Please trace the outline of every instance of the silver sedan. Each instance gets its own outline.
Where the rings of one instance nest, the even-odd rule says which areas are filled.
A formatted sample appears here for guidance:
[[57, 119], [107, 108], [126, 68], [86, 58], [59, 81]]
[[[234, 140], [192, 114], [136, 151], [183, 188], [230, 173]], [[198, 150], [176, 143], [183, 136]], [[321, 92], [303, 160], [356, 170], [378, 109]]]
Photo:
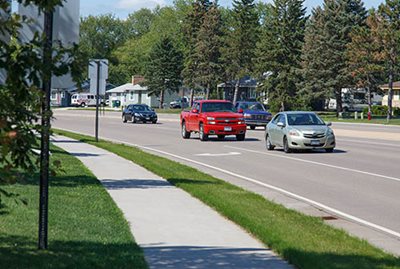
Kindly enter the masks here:
[[326, 152], [333, 152], [335, 145], [335, 137], [333, 131], [330, 127], [331, 123], [326, 124], [321, 118], [313, 112], [281, 112], [274, 116], [274, 117], [267, 126], [265, 133], [266, 147], [268, 150], [272, 150], [277, 146], [282, 147], [286, 153], [290, 153], [295, 149], [325, 149]]

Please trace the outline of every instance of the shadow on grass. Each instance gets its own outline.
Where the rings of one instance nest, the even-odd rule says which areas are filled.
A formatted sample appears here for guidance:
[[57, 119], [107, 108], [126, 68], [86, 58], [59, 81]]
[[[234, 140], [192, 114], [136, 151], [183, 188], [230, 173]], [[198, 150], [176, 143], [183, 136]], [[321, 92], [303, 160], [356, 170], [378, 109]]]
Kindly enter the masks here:
[[[68, 176], [58, 175], [55, 177], [50, 177], [49, 184], [52, 187], [75, 187], [91, 185], [100, 185], [100, 182], [96, 180], [93, 176], [82, 175], [72, 176]], [[39, 184], [39, 176], [40, 175], [36, 174], [34, 175], [26, 178], [18, 183], [20, 185], [31, 185], [38, 186]]]
[[142, 252], [138, 246], [134, 244], [124, 243], [110, 243], [79, 241], [49, 241], [49, 249], [45, 251], [41, 251], [37, 250], [37, 243], [31, 238], [20, 236], [12, 236], [0, 235], [0, 268], [71, 268], [147, 268], [145, 264], [144, 259], [140, 256]]
[[222, 183], [215, 181], [207, 180], [203, 180], [179, 178], [168, 178], [168, 180], [171, 184], [179, 186], [180, 185], [190, 184], [197, 185], [221, 185]]

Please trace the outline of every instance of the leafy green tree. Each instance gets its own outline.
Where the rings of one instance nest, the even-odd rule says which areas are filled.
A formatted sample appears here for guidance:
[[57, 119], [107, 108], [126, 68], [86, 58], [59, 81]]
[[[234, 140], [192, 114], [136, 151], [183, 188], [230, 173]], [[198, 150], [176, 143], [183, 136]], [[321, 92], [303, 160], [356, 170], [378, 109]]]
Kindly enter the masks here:
[[[36, 171], [39, 160], [33, 149], [38, 147], [37, 140], [37, 133], [41, 133], [44, 128], [51, 128], [47, 126], [42, 127], [38, 122], [41, 115], [41, 107], [44, 96], [42, 89], [42, 82], [45, 77], [49, 80], [48, 74], [60, 76], [70, 72], [78, 83], [81, 72], [82, 59], [77, 51], [77, 47], [65, 48], [56, 42], [50, 52], [50, 62], [44, 63], [42, 53], [45, 42], [45, 36], [35, 35], [32, 40], [22, 43], [18, 39], [22, 26], [30, 24], [28, 20], [15, 14], [10, 16], [2, 16], [0, 26], [0, 68], [6, 72], [5, 81], [0, 82], [0, 184], [7, 183], [12, 183], [22, 178], [24, 174], [30, 176]], [[24, 4], [35, 3], [41, 12], [53, 10], [55, 6], [60, 5], [62, 1], [19, 1]], [[9, 8], [8, 2], [0, 1], [0, 13]], [[0, 189], [0, 195], [7, 194], [4, 190]]]
[[129, 36], [138, 37], [142, 36], [147, 33], [151, 30], [151, 26], [156, 16], [151, 10], [146, 8], [143, 8], [129, 15], [125, 22], [126, 23], [126, 27], [129, 32]]
[[193, 101], [194, 92], [196, 85], [196, 81], [198, 74], [198, 55], [196, 52], [196, 48], [198, 40], [198, 33], [203, 23], [203, 19], [209, 8], [211, 4], [209, 0], [194, 0], [187, 13], [184, 18], [182, 30], [184, 34], [184, 67], [183, 72], [184, 84], [191, 89], [190, 98], [190, 105]]
[[227, 70], [231, 75], [231, 76], [237, 80], [235, 87], [233, 102], [236, 102], [238, 97], [239, 92], [240, 80], [243, 76], [252, 74], [254, 68], [253, 61], [255, 57], [255, 50], [259, 35], [259, 19], [258, 14], [254, 0], [233, 0], [233, 9], [231, 14], [232, 18], [232, 29], [229, 34], [228, 41], [229, 48], [223, 51], [227, 54], [224, 57], [227, 62]]
[[388, 78], [389, 87], [388, 96], [388, 107], [387, 120], [389, 121], [392, 115], [393, 109], [392, 105], [393, 95], [393, 83], [395, 78], [399, 76], [400, 64], [400, 0], [386, 0], [385, 3], [380, 5], [377, 14], [377, 27], [374, 34], [382, 45], [381, 57], [385, 61]]
[[297, 84], [301, 78], [298, 71], [301, 65], [301, 50], [303, 45], [305, 24], [307, 19], [303, 5], [303, 0], [275, 0], [271, 9], [271, 14], [265, 22], [263, 35], [257, 47], [257, 59], [258, 57], [257, 68], [262, 73], [267, 71], [271, 74], [264, 80], [264, 86], [267, 90], [269, 94], [269, 103], [271, 107], [278, 108], [282, 111], [293, 106], [293, 102], [297, 92]]
[[146, 66], [145, 77], [146, 79], [145, 84], [149, 89], [151, 94], [157, 95], [160, 99], [160, 108], [163, 108], [165, 90], [174, 91], [178, 91], [181, 84], [181, 74], [183, 67], [182, 58], [182, 54], [174, 45], [172, 39], [168, 37], [165, 37], [156, 43], [150, 52], [148, 61]]
[[356, 83], [356, 87], [361, 87], [367, 89], [368, 107], [368, 112], [371, 113], [371, 108], [372, 104], [371, 99], [371, 91], [376, 90], [382, 74], [384, 70], [384, 63], [381, 58], [381, 51], [382, 47], [373, 33], [376, 32], [378, 27], [377, 18], [374, 10], [372, 10], [366, 22], [366, 26], [358, 26], [350, 33], [351, 41], [347, 46], [347, 54], [349, 69]]
[[214, 3], [209, 9], [204, 16], [203, 21], [198, 33], [195, 54], [195, 58], [197, 59], [198, 71], [196, 81], [206, 89], [206, 99], [209, 99], [211, 89], [215, 89], [218, 81], [221, 68], [221, 54], [220, 50], [222, 45], [221, 17], [220, 12], [216, 3]]

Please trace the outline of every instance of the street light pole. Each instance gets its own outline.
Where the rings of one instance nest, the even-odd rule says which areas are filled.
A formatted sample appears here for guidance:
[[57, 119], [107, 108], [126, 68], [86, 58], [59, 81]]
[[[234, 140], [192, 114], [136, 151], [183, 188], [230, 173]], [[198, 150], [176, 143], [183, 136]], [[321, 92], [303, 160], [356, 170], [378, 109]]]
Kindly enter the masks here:
[[96, 142], [98, 142], [98, 138], [99, 120], [99, 98], [100, 84], [100, 74], [101, 62], [100, 60], [96, 60], [97, 67], [97, 71], [96, 94], [96, 111], [95, 130], [95, 138]]
[[51, 80], [52, 73], [50, 68], [52, 60], [52, 43], [53, 21], [53, 11], [45, 11], [44, 16], [44, 32], [46, 37], [43, 52], [43, 58], [44, 70], [42, 79], [43, 83], [42, 88], [43, 92], [41, 120], [42, 125], [41, 128], [41, 142], [40, 165], [40, 190], [39, 213], [39, 232], [38, 249], [47, 249], [48, 245], [48, 196], [49, 174], [49, 155], [50, 133], [51, 124], [50, 121], [51, 117], [50, 102]]

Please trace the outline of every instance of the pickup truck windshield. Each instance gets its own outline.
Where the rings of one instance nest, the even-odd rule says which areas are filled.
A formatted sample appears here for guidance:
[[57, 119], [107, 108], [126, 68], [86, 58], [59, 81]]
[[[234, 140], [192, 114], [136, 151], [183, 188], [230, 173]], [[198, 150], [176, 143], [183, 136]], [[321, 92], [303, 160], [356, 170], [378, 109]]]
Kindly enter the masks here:
[[234, 107], [232, 103], [224, 102], [211, 102], [209, 103], [203, 103], [202, 108], [202, 112], [236, 112], [236, 108]]
[[240, 108], [244, 110], [263, 111], [265, 111], [265, 110], [261, 104], [259, 103], [242, 103], [239, 105], [239, 109]]

